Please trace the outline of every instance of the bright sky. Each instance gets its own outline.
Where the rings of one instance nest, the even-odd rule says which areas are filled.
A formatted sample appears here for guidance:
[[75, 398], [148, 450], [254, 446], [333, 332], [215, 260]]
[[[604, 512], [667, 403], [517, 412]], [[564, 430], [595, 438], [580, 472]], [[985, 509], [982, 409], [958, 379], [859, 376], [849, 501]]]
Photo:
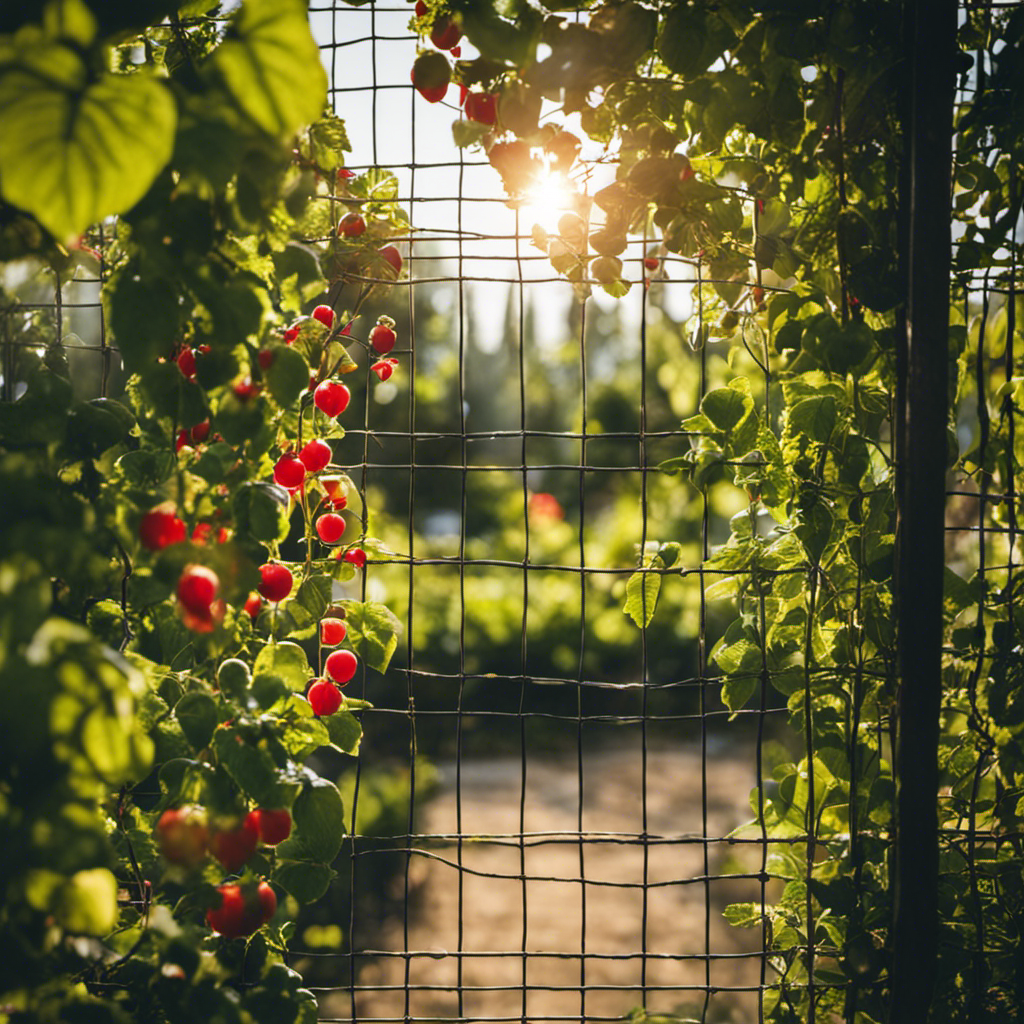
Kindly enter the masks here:
[[[312, 5], [311, 20], [335, 94], [335, 110], [346, 122], [353, 149], [348, 162], [354, 167], [373, 164], [392, 169], [400, 177], [402, 198], [413, 197], [411, 220], [424, 237], [439, 245], [442, 256], [451, 258], [449, 273], [487, 280], [473, 283], [474, 311], [483, 347], [500, 342], [509, 282], [556, 277], [553, 267], [528, 238], [535, 220], [553, 230], [560, 212], [552, 205], [521, 211], [517, 264], [514, 212], [507, 208], [500, 178], [480, 149], [461, 151], [453, 143], [451, 125], [458, 116], [458, 89], [453, 85], [443, 103], [429, 104], [412, 89], [409, 75], [418, 47], [408, 28], [414, 4], [378, 3], [356, 8], [337, 0], [337, 10]], [[571, 287], [563, 281], [530, 284], [529, 295], [535, 306], [558, 314], [538, 318], [539, 343], [563, 341], [564, 312], [571, 299]], [[621, 303], [624, 328], [639, 326], [642, 289], [636, 285]], [[689, 287], [666, 288], [663, 302], [678, 319], [689, 314]], [[625, 253], [627, 279], [639, 281], [642, 245], [638, 240]], [[611, 168], [600, 168], [605, 177], [590, 180], [591, 193], [613, 178]], [[617, 302], [596, 288], [593, 299], [605, 308]], [[463, 58], [475, 57], [476, 51], [463, 41]], [[458, 235], [462, 236], [462, 266], [458, 267]], [[583, 155], [598, 156], [601, 148], [594, 147]]]

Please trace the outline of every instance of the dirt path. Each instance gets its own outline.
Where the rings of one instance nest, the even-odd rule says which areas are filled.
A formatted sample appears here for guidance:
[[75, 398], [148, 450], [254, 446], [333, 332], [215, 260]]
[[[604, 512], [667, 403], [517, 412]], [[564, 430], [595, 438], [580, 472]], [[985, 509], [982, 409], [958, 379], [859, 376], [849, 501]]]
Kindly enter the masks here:
[[[640, 752], [633, 749], [587, 752], [584, 763], [583, 829], [593, 839], [580, 847], [577, 766], [575, 756], [528, 764], [523, 831], [532, 833], [519, 848], [521, 768], [518, 758], [463, 761], [461, 772], [462, 833], [508, 839], [463, 841], [461, 855], [454, 841], [420, 842], [411, 869], [417, 897], [409, 926], [409, 949], [426, 954], [409, 959], [409, 1010], [405, 1006], [405, 958], [381, 957], [360, 972], [359, 1018], [499, 1018], [530, 1019], [619, 1017], [641, 1003], [645, 848], [623, 840], [642, 831]], [[647, 773], [648, 832], [668, 840], [647, 845], [646, 975], [648, 1011], [702, 1015], [704, 994], [686, 986], [756, 986], [760, 967], [757, 956], [735, 956], [759, 947], [759, 930], [734, 930], [722, 920], [721, 910], [729, 902], [760, 899], [755, 880], [728, 879], [705, 882], [699, 749], [649, 751]], [[752, 762], [719, 750], [708, 765], [707, 836], [721, 837], [750, 816], [747, 796], [755, 780]], [[455, 765], [441, 764], [441, 788], [422, 812], [420, 832], [442, 836], [458, 831]], [[710, 875], [758, 870], [757, 848], [707, 843]], [[719, 992], [711, 1000], [707, 1021], [756, 1021], [756, 993]], [[377, 939], [379, 950], [404, 951], [402, 921], [395, 921]], [[323, 1017], [350, 1017], [348, 998], [321, 1007]], [[704, 963], [705, 951], [733, 956]], [[583, 942], [588, 956], [581, 969]], [[523, 961], [522, 948], [535, 955]], [[528, 985], [525, 1008], [521, 988]]]

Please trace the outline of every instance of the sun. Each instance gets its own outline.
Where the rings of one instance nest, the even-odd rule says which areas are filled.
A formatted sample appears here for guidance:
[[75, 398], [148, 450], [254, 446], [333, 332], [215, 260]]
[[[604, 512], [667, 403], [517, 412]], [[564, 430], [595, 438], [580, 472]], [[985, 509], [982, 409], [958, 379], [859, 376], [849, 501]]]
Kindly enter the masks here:
[[548, 173], [527, 191], [520, 207], [520, 224], [527, 231], [537, 224], [550, 232], [556, 231], [559, 218], [566, 212], [577, 208], [580, 196], [579, 192], [563, 173]]

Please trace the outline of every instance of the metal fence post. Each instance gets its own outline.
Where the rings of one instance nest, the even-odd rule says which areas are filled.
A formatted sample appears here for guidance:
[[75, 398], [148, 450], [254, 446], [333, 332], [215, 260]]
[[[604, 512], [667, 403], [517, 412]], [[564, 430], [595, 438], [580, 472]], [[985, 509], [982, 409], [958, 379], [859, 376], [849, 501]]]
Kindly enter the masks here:
[[[948, 325], [951, 259], [950, 210], [953, 108], [956, 68], [957, 6], [955, 0], [909, 0], [906, 15], [909, 95], [903, 160], [909, 160], [909, 192], [903, 242], [906, 254], [906, 333], [898, 487], [900, 510], [897, 575], [899, 674], [895, 759], [896, 829], [892, 883], [894, 899], [890, 1024], [915, 1024], [926, 1018], [935, 982], [938, 859], [937, 756], [941, 685], [942, 599], [944, 568], [944, 497], [947, 455]], [[914, 594], [912, 599], [899, 599], [901, 591]]]

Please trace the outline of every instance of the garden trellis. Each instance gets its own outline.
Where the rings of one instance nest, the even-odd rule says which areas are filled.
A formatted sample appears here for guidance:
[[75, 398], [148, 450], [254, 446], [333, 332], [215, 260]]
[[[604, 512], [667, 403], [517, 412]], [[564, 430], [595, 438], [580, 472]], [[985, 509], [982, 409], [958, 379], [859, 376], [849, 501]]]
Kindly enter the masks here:
[[[317, 194], [329, 232], [299, 244], [321, 247], [333, 307], [354, 312], [357, 338], [382, 314], [397, 322], [396, 371], [379, 382], [362, 356], [333, 458], [356, 484], [348, 526], [373, 538], [366, 568], [334, 596], [391, 606], [403, 626], [387, 672], [361, 671], [346, 693], [367, 700], [358, 759], [320, 751], [310, 763], [344, 794], [347, 833], [326, 898], [300, 911], [287, 958], [319, 1000], [319, 1019], [372, 1021], [771, 1020], [915, 1020], [936, 989], [933, 1019], [1013, 1020], [1024, 1000], [1014, 965], [1024, 910], [1019, 882], [1022, 785], [1017, 494], [1020, 400], [1018, 293], [1020, 7], [1014, 4], [881, 5], [889, 25], [903, 21], [904, 64], [853, 4], [723, 6], [600, 4], [597, 25], [654, 17], [658, 41], [638, 56], [601, 51], [639, 90], [633, 107], [606, 81], [586, 96], [596, 114], [568, 117], [548, 98], [541, 118], [585, 138], [570, 173], [518, 185], [451, 87], [443, 104], [428, 104], [408, 81], [417, 48], [438, 49], [411, 30], [412, 4], [311, 4], [308, 14], [329, 79], [328, 100], [352, 139], [346, 166], [363, 191]], [[86, 237], [96, 261], [4, 280], [3, 401], [22, 398], [18, 350], [64, 351], [76, 397], [121, 397], [127, 380], [102, 302], [111, 223]], [[521, 10], [507, 12], [507, 40], [470, 4], [452, 4], [464, 17], [464, 62], [486, 53], [466, 80], [472, 94], [538, 82], [520, 38], [540, 31]], [[333, 226], [355, 209], [387, 221], [406, 268], [389, 292], [373, 292], [377, 272], [350, 271]], [[699, 140], [662, 185], [671, 150], [658, 139], [653, 119], [679, 143], [695, 120], [733, 154], [732, 165]], [[697, 66], [671, 42], [683, 29], [712, 46], [730, 32], [730, 61]], [[802, 154], [805, 166], [728, 134], [734, 124]], [[665, 76], [703, 83], [675, 107], [651, 83]], [[593, 237], [619, 218], [632, 229], [617, 254]], [[826, 166], [812, 202], [795, 203], [785, 190]], [[553, 168], [551, 136], [521, 132]], [[765, 131], [745, 100], [767, 90]], [[743, 47], [762, 32], [766, 73]], [[944, 214], [952, 165], [954, 238]], [[536, 60], [563, 45], [552, 29]], [[582, 31], [595, 12], [565, 15]], [[575, 74], [595, 72], [584, 47]], [[904, 303], [880, 294], [895, 279]], [[762, 157], [776, 179], [749, 170]]]

